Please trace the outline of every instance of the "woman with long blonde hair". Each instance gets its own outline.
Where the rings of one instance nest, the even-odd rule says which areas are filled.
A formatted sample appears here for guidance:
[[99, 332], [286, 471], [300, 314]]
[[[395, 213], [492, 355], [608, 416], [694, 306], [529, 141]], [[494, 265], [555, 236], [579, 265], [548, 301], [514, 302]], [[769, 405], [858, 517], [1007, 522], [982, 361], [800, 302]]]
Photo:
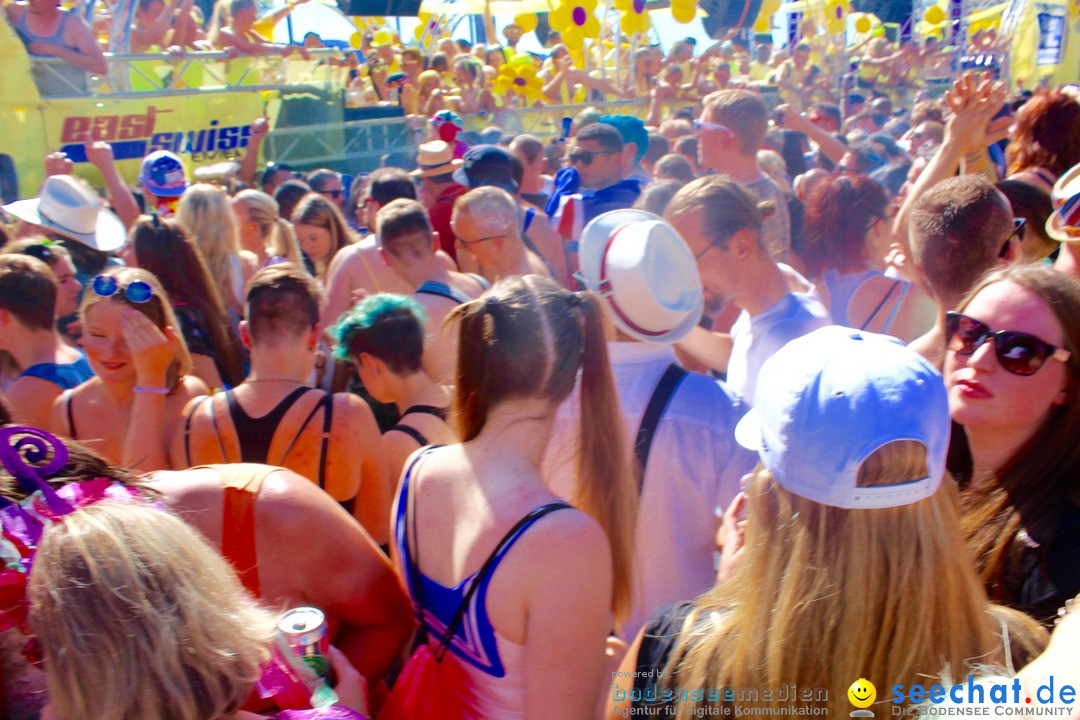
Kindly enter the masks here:
[[[611, 628], [626, 618], [630, 601], [630, 570], [636, 499], [596, 295], [566, 292], [552, 280], [532, 275], [505, 279], [483, 297], [460, 306], [449, 317], [461, 330], [452, 419], [460, 443], [418, 451], [406, 466], [393, 515], [395, 561], [422, 618], [428, 646], [462, 669], [469, 716], [501, 718], [594, 718], [606, 664], [604, 642]], [[539, 471], [558, 405], [574, 391], [579, 372], [582, 425], [573, 510], [546, 488]]]
[[290, 223], [279, 216], [279, 205], [269, 194], [253, 189], [246, 189], [233, 196], [232, 206], [238, 225], [238, 236], [242, 249], [255, 255], [258, 269], [280, 262], [289, 262], [299, 266], [303, 265], [300, 249], [293, 229]]
[[118, 268], [95, 277], [85, 291], [80, 308], [84, 350], [95, 376], [59, 397], [53, 405], [49, 426], [55, 433], [85, 442], [113, 463], [148, 471], [168, 468], [167, 445], [180, 422], [182, 410], [190, 399], [209, 392], [206, 384], [193, 375], [193, 361], [179, 329], [179, 325], [169, 299], [157, 278], [150, 272], [135, 268]]
[[249, 254], [242, 258], [236, 219], [227, 193], [217, 186], [205, 183], [199, 183], [190, 187], [181, 198], [176, 213], [176, 220], [184, 226], [197, 243], [228, 310], [235, 320], [242, 315], [242, 301], [245, 284], [255, 272], [255, 258]]
[[[851, 708], [846, 690], [861, 677], [877, 686], [879, 703], [891, 700], [883, 689], [898, 684], [909, 686], [944, 672], [963, 677], [973, 664], [1008, 664], [1003, 633], [1011, 633], [1017, 655], [1038, 654], [1046, 635], [1027, 616], [990, 605], [975, 573], [960, 532], [958, 492], [945, 470], [950, 425], [947, 394], [941, 376], [922, 358], [894, 339], [831, 325], [791, 342], [765, 362], [758, 380], [755, 407], [735, 430], [738, 441], [758, 451], [761, 463], [724, 519], [721, 584], [692, 603], [661, 607], [634, 644], [620, 671], [654, 673], [616, 682], [609, 711], [613, 718], [630, 702], [660, 705], [666, 713], [724, 706], [727, 687], [736, 690], [726, 701], [745, 707], [778, 709], [795, 704], [825, 708], [830, 716], [846, 716]], [[797, 698], [779, 693], [779, 689], [797, 687]], [[630, 694], [636, 684], [649, 700]]]

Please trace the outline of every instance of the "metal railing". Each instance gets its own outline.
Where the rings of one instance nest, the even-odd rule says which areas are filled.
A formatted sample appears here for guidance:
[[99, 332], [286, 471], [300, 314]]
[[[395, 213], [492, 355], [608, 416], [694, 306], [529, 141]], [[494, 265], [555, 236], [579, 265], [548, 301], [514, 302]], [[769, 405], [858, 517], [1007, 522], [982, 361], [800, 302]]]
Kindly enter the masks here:
[[284, 86], [316, 83], [343, 84], [340, 77], [346, 71], [328, 62], [341, 56], [341, 52], [333, 49], [311, 50], [311, 57], [308, 61], [295, 55], [285, 58], [275, 55], [254, 56], [223, 52], [152, 53], [120, 55], [106, 54], [110, 72], [104, 76], [93, 76], [81, 71], [72, 73], [72, 65], [61, 58], [30, 56], [31, 68], [42, 96], [48, 98], [105, 97], [118, 99], [148, 95], [188, 95], [194, 90], [201, 92], [257, 91], [280, 89]]

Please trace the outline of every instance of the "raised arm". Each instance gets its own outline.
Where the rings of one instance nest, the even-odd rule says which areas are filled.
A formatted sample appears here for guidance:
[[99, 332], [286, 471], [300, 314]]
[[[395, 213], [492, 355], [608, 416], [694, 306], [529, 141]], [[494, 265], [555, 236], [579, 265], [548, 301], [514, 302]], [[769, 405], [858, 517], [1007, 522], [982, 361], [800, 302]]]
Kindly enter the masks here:
[[138, 206], [133, 194], [120, 175], [115, 163], [112, 147], [109, 143], [102, 141], [94, 141], [85, 145], [85, 152], [88, 161], [96, 167], [104, 180], [110, 204], [126, 229], [130, 230], [135, 224], [140, 214]]
[[943, 180], [954, 175], [965, 153], [972, 148], [982, 150], [1001, 129], [1001, 125], [1007, 126], [1008, 118], [1004, 118], [1005, 123], [990, 120], [1001, 107], [1006, 91], [1003, 85], [986, 79], [978, 83], [974, 74], [968, 73], [955, 81], [953, 89], [948, 93], [948, 101], [954, 112], [946, 124], [943, 142], [910, 189], [893, 222], [893, 237], [900, 242], [910, 258], [908, 229], [911, 212], [919, 197], [927, 190]]
[[262, 142], [269, 131], [268, 118], [260, 117], [251, 123], [249, 141], [242, 157], [237, 175], [239, 180], [256, 189], [261, 189], [256, 184], [256, 177], [258, 165], [258, 158]]
[[798, 111], [790, 105], [783, 104], [776, 107], [776, 112], [782, 115], [784, 120], [783, 127], [801, 132], [805, 134], [818, 145], [823, 155], [835, 163], [839, 163], [842, 158], [847, 151], [847, 147], [830, 133], [828, 133], [809, 121]]

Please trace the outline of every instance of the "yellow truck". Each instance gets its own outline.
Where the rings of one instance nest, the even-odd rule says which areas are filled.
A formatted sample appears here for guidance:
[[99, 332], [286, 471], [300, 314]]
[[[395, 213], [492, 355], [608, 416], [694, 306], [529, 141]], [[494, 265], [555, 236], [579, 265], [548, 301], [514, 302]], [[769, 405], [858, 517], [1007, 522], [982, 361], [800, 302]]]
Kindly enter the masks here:
[[185, 54], [107, 55], [110, 70], [107, 76], [70, 77], [72, 68], [55, 58], [30, 56], [4, 14], [0, 12], [0, 66], [5, 70], [0, 88], [0, 198], [6, 202], [35, 195], [44, 176], [42, 159], [48, 152], [63, 151], [76, 163], [76, 173], [98, 186], [103, 185], [93, 166], [86, 163], [84, 144], [95, 139], [111, 142], [123, 177], [133, 182], [142, 157], [155, 150], [169, 150], [179, 155], [190, 170], [241, 156], [248, 144], [250, 122], [267, 115], [273, 131], [262, 149], [267, 158], [290, 162], [300, 169], [325, 166], [352, 173], [376, 167], [382, 152], [412, 138], [399, 108], [370, 108], [355, 112], [345, 108], [346, 70], [334, 61], [342, 55], [337, 49], [314, 50], [307, 61], [296, 56], [232, 57], [222, 52], [193, 52]]

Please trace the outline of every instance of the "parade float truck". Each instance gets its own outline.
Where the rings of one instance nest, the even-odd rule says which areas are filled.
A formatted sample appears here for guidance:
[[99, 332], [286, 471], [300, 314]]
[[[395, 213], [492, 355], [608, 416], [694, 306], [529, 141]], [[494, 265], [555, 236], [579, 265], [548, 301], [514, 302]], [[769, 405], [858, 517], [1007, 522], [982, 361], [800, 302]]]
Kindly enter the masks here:
[[106, 54], [110, 73], [99, 77], [78, 71], [57, 58], [30, 56], [4, 14], [0, 12], [0, 64], [5, 70], [0, 92], [0, 195], [4, 202], [35, 195], [44, 177], [43, 156], [61, 150], [76, 164], [76, 173], [100, 188], [104, 183], [93, 166], [86, 162], [85, 144], [97, 139], [111, 143], [122, 176], [130, 182], [136, 178], [142, 157], [155, 150], [169, 150], [179, 155], [190, 170], [240, 157], [248, 145], [252, 121], [268, 116], [273, 133], [273, 153], [264, 146], [264, 154], [302, 169], [323, 166], [354, 172], [378, 166], [379, 156], [409, 133], [399, 107], [345, 108], [346, 70], [339, 62], [341, 50], [312, 50], [310, 60], [292, 56], [237, 57], [221, 52], [190, 52], [183, 54]]

